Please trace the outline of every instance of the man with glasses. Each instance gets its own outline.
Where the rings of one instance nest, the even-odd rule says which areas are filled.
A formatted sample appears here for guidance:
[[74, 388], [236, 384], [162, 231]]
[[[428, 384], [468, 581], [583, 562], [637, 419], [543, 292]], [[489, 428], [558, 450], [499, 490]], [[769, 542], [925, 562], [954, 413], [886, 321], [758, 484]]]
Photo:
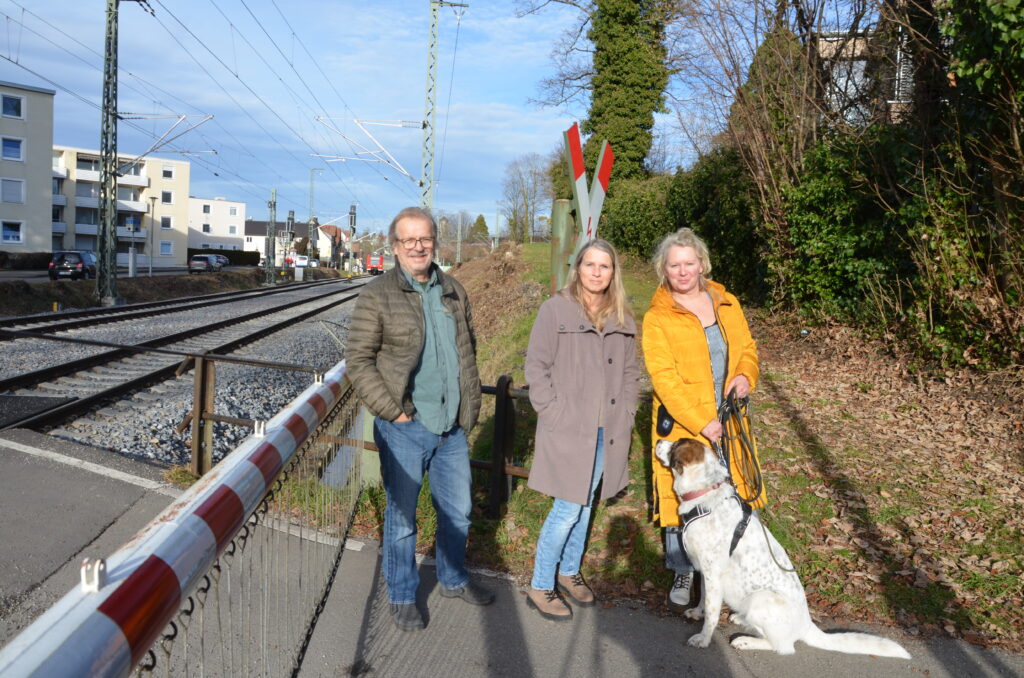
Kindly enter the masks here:
[[470, 471], [466, 432], [476, 423], [481, 399], [469, 302], [463, 286], [433, 263], [438, 228], [430, 213], [415, 206], [403, 209], [391, 222], [388, 236], [398, 265], [363, 288], [351, 317], [346, 356], [349, 376], [360, 399], [374, 415], [374, 439], [379, 449], [386, 500], [383, 546], [383, 568], [393, 621], [400, 630], [411, 631], [425, 628], [423, 617], [415, 603], [419, 579], [415, 563], [417, 501], [425, 472], [429, 472], [432, 497], [437, 513], [436, 557], [439, 592], [443, 597], [456, 597], [475, 605], [491, 604], [495, 595], [469, 580], [464, 561], [471, 506]]

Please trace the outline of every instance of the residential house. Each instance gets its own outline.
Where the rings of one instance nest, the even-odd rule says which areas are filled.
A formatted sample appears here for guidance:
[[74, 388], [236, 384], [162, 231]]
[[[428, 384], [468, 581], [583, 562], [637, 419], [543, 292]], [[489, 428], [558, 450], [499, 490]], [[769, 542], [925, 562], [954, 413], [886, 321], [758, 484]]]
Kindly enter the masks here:
[[[185, 266], [187, 255], [190, 164], [186, 161], [118, 155], [116, 237], [118, 266], [127, 266], [131, 248], [135, 251], [137, 266], [170, 267]], [[56, 219], [58, 206], [62, 206], [64, 229], [61, 248], [70, 249], [95, 250], [99, 228], [100, 156], [99, 151], [59, 146], [53, 146], [52, 162], [54, 180], [52, 202]]]
[[244, 250], [244, 227], [246, 220], [246, 203], [230, 201], [222, 197], [216, 197], [212, 199], [189, 197], [189, 206], [188, 247], [192, 249]]
[[0, 117], [0, 196], [0, 250], [11, 253], [48, 252], [59, 240], [61, 226], [58, 210], [54, 209], [52, 219], [46, 215], [51, 209], [50, 192], [51, 177], [50, 156], [53, 140], [53, 103], [55, 91], [0, 81], [0, 97], [2, 101], [2, 113]]
[[[304, 253], [308, 242], [309, 226], [307, 222], [292, 222], [290, 233], [288, 229], [288, 224], [287, 220], [275, 221], [276, 240], [275, 245], [275, 266], [280, 267], [284, 265], [284, 261], [288, 253], [297, 251]], [[255, 251], [260, 252], [262, 266], [266, 253], [268, 222], [248, 219], [245, 222], [244, 236], [245, 240], [243, 249], [247, 251]]]

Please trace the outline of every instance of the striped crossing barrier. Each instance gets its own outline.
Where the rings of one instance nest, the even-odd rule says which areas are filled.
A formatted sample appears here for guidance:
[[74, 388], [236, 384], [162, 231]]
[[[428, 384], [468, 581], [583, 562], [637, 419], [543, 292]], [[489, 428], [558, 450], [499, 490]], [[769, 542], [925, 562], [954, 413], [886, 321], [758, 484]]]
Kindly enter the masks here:
[[342, 360], [266, 424], [262, 431], [247, 438], [244, 442], [116, 552], [103, 565], [89, 564], [81, 586], [72, 590], [0, 651], [0, 674], [6, 678], [26, 676], [86, 676], [128, 676], [212, 566], [267, 495], [278, 476], [342, 396], [346, 369]]
[[572, 179], [573, 201], [579, 232], [576, 249], [577, 252], [584, 244], [597, 237], [597, 229], [601, 212], [606, 195], [614, 162], [614, 154], [610, 145], [605, 139], [602, 143], [593, 182], [588, 192], [586, 181], [586, 175], [580, 134], [578, 124], [574, 123], [564, 134], [567, 160], [569, 164]]

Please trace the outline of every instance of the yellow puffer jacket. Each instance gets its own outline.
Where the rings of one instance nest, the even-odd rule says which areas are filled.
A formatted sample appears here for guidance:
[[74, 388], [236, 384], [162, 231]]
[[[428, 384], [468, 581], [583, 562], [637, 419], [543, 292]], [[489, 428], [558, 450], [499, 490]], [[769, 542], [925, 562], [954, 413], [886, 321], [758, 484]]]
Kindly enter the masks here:
[[[659, 440], [697, 439], [706, 444], [711, 443], [699, 433], [708, 423], [717, 418], [712, 370], [704, 329], [696, 316], [675, 303], [669, 290], [662, 286], [653, 295], [650, 308], [644, 316], [642, 343], [645, 363], [653, 386], [652, 456], [654, 496], [654, 518], [662, 526], [679, 526], [678, 501], [672, 487], [672, 474], [653, 454], [653, 449]], [[757, 349], [738, 300], [719, 283], [707, 280], [706, 288], [712, 299], [717, 320], [727, 345], [727, 386], [734, 377], [741, 374], [747, 377], [753, 389], [757, 384], [759, 373]], [[657, 410], [662, 403], [676, 422], [669, 436], [659, 437], [656, 430]], [[748, 498], [751, 494], [743, 480], [734, 473], [734, 480], [741, 495]], [[753, 508], [763, 506], [763, 495]], [[731, 460], [731, 468], [736, 468], [736, 463]]]

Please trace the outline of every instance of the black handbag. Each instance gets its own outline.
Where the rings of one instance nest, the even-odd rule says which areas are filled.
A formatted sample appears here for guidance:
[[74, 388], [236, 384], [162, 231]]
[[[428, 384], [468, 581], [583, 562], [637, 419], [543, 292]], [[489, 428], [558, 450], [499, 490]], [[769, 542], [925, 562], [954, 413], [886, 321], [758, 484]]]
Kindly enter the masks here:
[[675, 423], [674, 419], [669, 413], [663, 404], [660, 404], [657, 413], [656, 433], [663, 438], [670, 434]]

